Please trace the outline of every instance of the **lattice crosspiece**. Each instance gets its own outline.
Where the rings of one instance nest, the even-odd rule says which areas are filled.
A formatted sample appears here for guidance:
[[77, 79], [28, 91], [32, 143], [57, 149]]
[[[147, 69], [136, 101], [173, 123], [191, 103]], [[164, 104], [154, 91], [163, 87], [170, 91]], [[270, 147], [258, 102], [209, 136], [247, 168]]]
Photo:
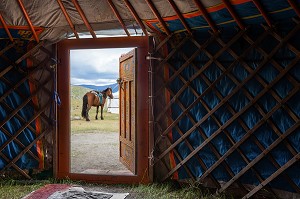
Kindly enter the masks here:
[[[297, 143], [300, 136], [300, 110], [297, 100], [300, 96], [299, 86], [300, 80], [300, 54], [297, 37], [300, 26], [298, 22], [291, 22], [289, 29], [272, 28], [262, 26], [251, 27], [244, 30], [224, 30], [219, 34], [213, 34], [200, 38], [182, 34], [172, 35], [160, 43], [168, 44], [157, 46], [155, 57], [165, 57], [157, 65], [155, 71], [156, 83], [154, 87], [155, 103], [154, 150], [154, 166], [163, 163], [168, 171], [163, 177], [157, 177], [162, 181], [169, 178], [190, 179], [214, 186], [217, 194], [238, 187], [240, 192], [240, 197], [248, 198], [256, 194], [261, 193], [263, 188], [271, 195], [276, 195], [278, 190], [300, 193], [300, 186], [297, 180], [300, 166], [298, 159], [300, 148]], [[167, 146], [162, 147], [161, 143], [167, 141]]]
[[[51, 54], [47, 54], [45, 50], [41, 51], [45, 55], [43, 60], [39, 60], [33, 55], [38, 51], [43, 48], [44, 42], [33, 44], [24, 41], [15, 40], [0, 51], [1, 66], [0, 78], [1, 88], [0, 107], [2, 116], [0, 122], [0, 133], [1, 137], [0, 142], [0, 172], [4, 177], [6, 172], [13, 173], [16, 171], [27, 179], [32, 179], [28, 171], [32, 169], [44, 169], [44, 153], [47, 143], [43, 141], [48, 134], [52, 131], [51, 122], [53, 115], [50, 107], [52, 106], [52, 93], [49, 89], [53, 83], [53, 71], [48, 67], [50, 62]], [[43, 99], [39, 98], [43, 95]]]

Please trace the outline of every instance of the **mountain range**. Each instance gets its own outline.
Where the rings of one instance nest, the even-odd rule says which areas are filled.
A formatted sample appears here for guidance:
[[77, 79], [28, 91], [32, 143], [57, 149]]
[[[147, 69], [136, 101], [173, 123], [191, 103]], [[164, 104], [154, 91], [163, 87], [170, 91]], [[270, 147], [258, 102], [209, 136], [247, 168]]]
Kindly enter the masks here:
[[118, 92], [119, 88], [118, 83], [114, 83], [116, 84], [104, 85], [104, 86], [88, 85], [83, 84], [81, 85], [77, 85], [75, 86], [79, 86], [91, 89], [91, 90], [95, 90], [100, 91], [104, 90], [109, 87], [111, 87], [113, 92], [113, 93]]

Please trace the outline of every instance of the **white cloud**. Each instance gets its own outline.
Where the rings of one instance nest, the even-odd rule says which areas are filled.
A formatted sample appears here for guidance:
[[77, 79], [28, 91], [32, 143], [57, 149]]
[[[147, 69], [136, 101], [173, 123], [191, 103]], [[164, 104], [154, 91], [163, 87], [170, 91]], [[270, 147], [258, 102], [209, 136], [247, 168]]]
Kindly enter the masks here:
[[133, 48], [108, 48], [106, 49], [101, 49], [71, 50], [70, 54], [71, 70], [71, 84], [87, 84], [89, 81], [89, 84], [100, 85], [106, 84], [115, 83], [119, 73], [119, 57], [123, 54], [129, 52]]
[[112, 84], [116, 83], [116, 80], [114, 79], [99, 79], [95, 81], [93, 80], [86, 79], [72, 78], [72, 80], [71, 84], [74, 85], [83, 85], [81, 84], [89, 85], [93, 85], [100, 86]]

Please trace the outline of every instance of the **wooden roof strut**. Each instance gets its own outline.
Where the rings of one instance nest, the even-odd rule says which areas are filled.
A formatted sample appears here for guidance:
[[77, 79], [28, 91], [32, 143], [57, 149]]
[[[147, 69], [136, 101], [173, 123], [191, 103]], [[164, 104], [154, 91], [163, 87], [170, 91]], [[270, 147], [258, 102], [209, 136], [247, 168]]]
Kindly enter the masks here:
[[128, 0], [123, 0], [133, 16], [141, 28], [143, 32], [147, 37], [148, 35], [147, 31], [142, 21], [139, 17], [137, 13], [134, 9], [133, 7]]
[[153, 13], [159, 21], [163, 27], [165, 32], [168, 34], [166, 35], [171, 35], [171, 33], [167, 26], [166, 22], [163, 19], [160, 14], [151, 0], [146, 0], [146, 1]]
[[117, 9], [113, 3], [112, 0], [108, 0], [108, 2], [113, 11], [122, 27], [123, 27], [124, 30], [128, 37], [129, 35], [130, 37], [130, 33], [128, 31], [124, 22]]
[[76, 32], [75, 27], [70, 18], [61, 0], [57, 0], [58, 3], [66, 19], [69, 24], [69, 25], [73, 32], [76, 38], [79, 39], [79, 37], [77, 31]]
[[29, 26], [33, 34], [33, 36], [35, 39], [37, 43], [39, 43], [39, 39], [36, 32], [30, 19], [23, 3], [22, 0], [17, 0], [20, 8], [22, 11]]
[[245, 28], [245, 26], [244, 26], [242, 21], [234, 10], [231, 4], [228, 0], [222, 0], [222, 1], [229, 12], [232, 16], [235, 21], [242, 30], [246, 29]]
[[4, 19], [1, 13], [0, 14], [0, 20], [3, 25], [4, 28], [11, 42], [13, 42], [13, 38], [10, 32]]
[[202, 13], [204, 19], [206, 20], [210, 27], [215, 33], [219, 31], [218, 30], [214, 22], [210, 17], [206, 9], [203, 5], [201, 1], [197, 0], [194, 0], [195, 3], [198, 8]]
[[78, 3], [78, 1], [76, 0], [72, 0], [73, 3], [76, 9], [80, 15], [85, 25], [91, 34], [93, 38], [97, 38], [96, 35], [87, 19], [82, 9]]
[[264, 19], [267, 23], [269, 26], [270, 28], [272, 25], [271, 21], [266, 12], [259, 1], [257, 0], [252, 0], [255, 5], [259, 11], [262, 15]]
[[300, 10], [297, 6], [294, 0], [288, 0], [289, 3], [298, 16], [299, 18], [300, 16]]
[[191, 34], [192, 34], [190, 27], [189, 27], [184, 18], [182, 14], [175, 3], [174, 2], [173, 0], [168, 0], [168, 1], [171, 5], [174, 10], [179, 18], [181, 22], [184, 26], [190, 35]]

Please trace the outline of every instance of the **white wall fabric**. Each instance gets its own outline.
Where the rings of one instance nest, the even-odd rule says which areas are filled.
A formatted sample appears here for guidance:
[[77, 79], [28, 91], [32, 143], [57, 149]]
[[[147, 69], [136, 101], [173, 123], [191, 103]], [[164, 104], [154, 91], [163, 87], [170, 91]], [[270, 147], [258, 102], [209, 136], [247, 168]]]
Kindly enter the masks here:
[[111, 99], [109, 97], [106, 105], [107, 107], [107, 112], [117, 114], [119, 114], [119, 92], [115, 92], [117, 93], [113, 93], [114, 99]]

